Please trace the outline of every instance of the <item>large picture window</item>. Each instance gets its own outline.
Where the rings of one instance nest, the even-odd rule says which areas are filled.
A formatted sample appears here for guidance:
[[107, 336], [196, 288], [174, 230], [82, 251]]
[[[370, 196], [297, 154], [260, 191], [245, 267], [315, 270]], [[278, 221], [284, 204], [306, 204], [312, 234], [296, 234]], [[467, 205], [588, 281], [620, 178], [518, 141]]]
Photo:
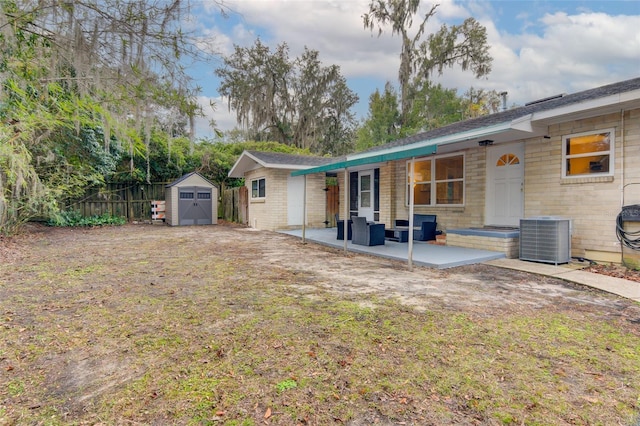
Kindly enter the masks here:
[[251, 181], [251, 198], [254, 199], [265, 198], [266, 194], [266, 182], [265, 178], [258, 178], [260, 179], [255, 179]]
[[614, 143], [615, 133], [613, 129], [609, 129], [604, 131], [587, 133], [574, 134], [563, 137], [563, 177], [579, 177], [599, 175], [609, 175], [613, 174], [613, 163]]
[[[437, 205], [464, 205], [464, 155], [454, 155], [452, 156], [433, 157], [415, 160], [414, 179], [414, 204], [430, 206]], [[409, 204], [409, 200], [411, 185], [411, 178], [410, 171], [411, 163], [407, 161], [407, 204]]]

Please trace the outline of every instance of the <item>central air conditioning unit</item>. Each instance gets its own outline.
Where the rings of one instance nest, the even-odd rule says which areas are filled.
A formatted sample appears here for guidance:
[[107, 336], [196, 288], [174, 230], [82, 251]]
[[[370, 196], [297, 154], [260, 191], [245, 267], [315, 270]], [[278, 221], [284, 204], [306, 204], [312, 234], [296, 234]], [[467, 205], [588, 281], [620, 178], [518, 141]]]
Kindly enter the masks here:
[[520, 259], [524, 260], [548, 263], [552, 263], [556, 265], [570, 262], [571, 258], [571, 219], [545, 216], [524, 219], [520, 219]]

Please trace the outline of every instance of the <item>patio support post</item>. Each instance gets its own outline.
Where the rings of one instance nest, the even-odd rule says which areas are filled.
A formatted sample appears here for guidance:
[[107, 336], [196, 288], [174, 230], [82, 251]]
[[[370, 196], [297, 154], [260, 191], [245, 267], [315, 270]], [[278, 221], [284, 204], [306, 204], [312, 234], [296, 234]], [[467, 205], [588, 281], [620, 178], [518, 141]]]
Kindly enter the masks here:
[[348, 235], [348, 220], [350, 219], [349, 214], [350, 207], [349, 202], [349, 191], [350, 193], [349, 182], [350, 184], [348, 169], [349, 168], [345, 167], [344, 172], [344, 188], [345, 186], [344, 195], [343, 232], [344, 238], [344, 252], [347, 253]]
[[307, 202], [306, 198], [307, 184], [307, 176], [305, 173], [304, 177], [304, 181], [303, 186], [304, 186], [303, 193], [303, 214], [302, 235], [302, 243], [306, 245], [306, 232], [307, 210]]
[[415, 161], [415, 157], [412, 157], [410, 162], [409, 185], [410, 190], [409, 197], [409, 219], [408, 242], [408, 253], [407, 257], [408, 263], [408, 267], [409, 271], [413, 271], [413, 245], [414, 237], [413, 239], [414, 216], [415, 183], [414, 178]]

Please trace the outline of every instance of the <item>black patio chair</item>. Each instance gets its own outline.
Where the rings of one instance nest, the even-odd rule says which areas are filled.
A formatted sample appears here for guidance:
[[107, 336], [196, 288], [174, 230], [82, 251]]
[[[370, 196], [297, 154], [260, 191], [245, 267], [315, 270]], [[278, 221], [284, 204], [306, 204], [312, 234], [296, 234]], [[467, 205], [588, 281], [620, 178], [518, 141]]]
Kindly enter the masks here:
[[355, 244], [368, 246], [381, 245], [385, 244], [385, 224], [376, 224], [372, 222], [367, 222], [366, 217], [354, 217], [352, 218], [353, 222], [353, 237], [352, 242]]
[[[335, 214], [336, 223], [337, 229], [337, 239], [340, 240], [344, 240], [344, 220], [340, 219], [338, 214]], [[347, 240], [352, 240], [352, 224], [353, 222], [350, 218], [347, 223]]]

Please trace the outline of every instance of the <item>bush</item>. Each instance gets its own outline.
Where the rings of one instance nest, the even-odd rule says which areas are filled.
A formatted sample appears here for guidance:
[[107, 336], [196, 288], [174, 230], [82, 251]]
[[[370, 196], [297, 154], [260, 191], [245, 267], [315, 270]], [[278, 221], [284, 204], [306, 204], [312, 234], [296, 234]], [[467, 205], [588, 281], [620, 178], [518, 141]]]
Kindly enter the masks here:
[[125, 217], [115, 216], [108, 213], [86, 217], [82, 216], [80, 212], [73, 210], [65, 211], [59, 212], [48, 220], [47, 224], [50, 226], [63, 227], [86, 227], [112, 225], [124, 225], [126, 221]]

